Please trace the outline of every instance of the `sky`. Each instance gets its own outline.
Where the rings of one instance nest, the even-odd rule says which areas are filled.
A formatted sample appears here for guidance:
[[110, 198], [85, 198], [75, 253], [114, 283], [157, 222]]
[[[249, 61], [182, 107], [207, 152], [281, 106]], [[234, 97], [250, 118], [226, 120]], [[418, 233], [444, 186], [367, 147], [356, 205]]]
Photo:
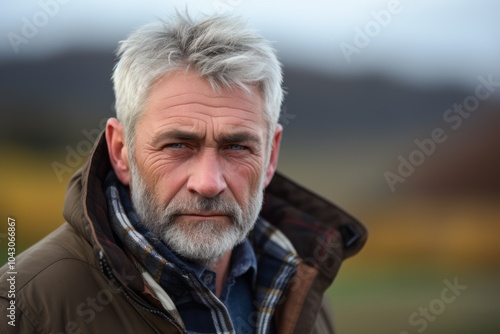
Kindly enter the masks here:
[[176, 9], [188, 9], [192, 16], [215, 13], [229, 13], [246, 17], [251, 25], [274, 43], [283, 61], [326, 73], [347, 76], [377, 74], [420, 85], [475, 85], [479, 75], [493, 74], [493, 78], [500, 77], [500, 0], [377, 0], [335, 1], [203, 0], [188, 1], [174, 0], [107, 0], [51, 0], [23, 1], [5, 0], [0, 5], [0, 62], [6, 62], [14, 59], [35, 60], [40, 57], [47, 57], [74, 48], [111, 50], [135, 28], [159, 17], [166, 18]]

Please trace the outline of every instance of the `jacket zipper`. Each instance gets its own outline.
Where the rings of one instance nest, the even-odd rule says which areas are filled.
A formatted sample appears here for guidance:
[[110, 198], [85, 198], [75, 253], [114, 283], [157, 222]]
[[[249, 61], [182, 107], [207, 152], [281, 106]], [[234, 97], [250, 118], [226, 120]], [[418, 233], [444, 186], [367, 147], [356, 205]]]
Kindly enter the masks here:
[[[123, 287], [122, 291], [127, 300], [128, 300], [137, 307], [144, 311], [157, 315], [170, 322], [174, 324], [182, 333], [186, 333], [181, 326], [175, 319], [161, 311], [145, 305], [143, 301], [133, 293], [132, 294], [126, 291], [125, 287]], [[123, 285], [117, 280], [110, 267], [105, 259], [102, 251], [99, 251], [99, 259], [101, 270], [104, 274], [109, 279], [117, 286]]]

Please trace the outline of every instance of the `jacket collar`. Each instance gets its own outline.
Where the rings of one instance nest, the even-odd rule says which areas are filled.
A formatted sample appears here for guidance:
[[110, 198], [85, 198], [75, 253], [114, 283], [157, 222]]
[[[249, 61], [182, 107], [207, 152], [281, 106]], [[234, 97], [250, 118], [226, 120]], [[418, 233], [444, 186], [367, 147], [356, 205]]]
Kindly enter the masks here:
[[[277, 172], [265, 192], [264, 204], [261, 213], [264, 218], [279, 228], [291, 241], [300, 257], [309, 265], [317, 269], [326, 281], [331, 283], [336, 274], [341, 262], [346, 258], [355, 254], [363, 247], [367, 237], [367, 232], [364, 226], [351, 216], [333, 204], [309, 191]], [[82, 235], [92, 244], [95, 252], [104, 254], [107, 261], [111, 266], [114, 274], [121, 283], [136, 291], [144, 291], [144, 286], [141, 276], [113, 236], [107, 216], [107, 206], [103, 189], [105, 177], [111, 168], [104, 133], [102, 133], [95, 145], [87, 163], [73, 176], [69, 183], [63, 212], [64, 218]]]

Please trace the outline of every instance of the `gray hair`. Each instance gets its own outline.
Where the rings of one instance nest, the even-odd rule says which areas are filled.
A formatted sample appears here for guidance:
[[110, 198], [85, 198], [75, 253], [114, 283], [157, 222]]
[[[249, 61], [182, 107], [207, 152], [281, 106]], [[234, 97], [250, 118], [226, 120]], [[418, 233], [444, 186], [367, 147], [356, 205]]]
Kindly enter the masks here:
[[264, 116], [269, 128], [268, 141], [271, 137], [278, 122], [283, 95], [281, 65], [271, 44], [256, 32], [248, 28], [245, 22], [240, 18], [216, 15], [195, 22], [187, 15], [177, 13], [170, 22], [159, 21], [141, 27], [120, 43], [117, 53], [119, 60], [114, 69], [112, 77], [116, 101], [115, 106], [117, 118], [123, 125], [128, 146], [132, 148], [135, 140], [136, 124], [143, 109], [150, 88], [155, 81], [167, 73], [182, 69], [188, 70], [192, 69], [208, 81], [214, 90], [240, 88], [248, 92], [251, 86], [258, 86], [264, 102]]

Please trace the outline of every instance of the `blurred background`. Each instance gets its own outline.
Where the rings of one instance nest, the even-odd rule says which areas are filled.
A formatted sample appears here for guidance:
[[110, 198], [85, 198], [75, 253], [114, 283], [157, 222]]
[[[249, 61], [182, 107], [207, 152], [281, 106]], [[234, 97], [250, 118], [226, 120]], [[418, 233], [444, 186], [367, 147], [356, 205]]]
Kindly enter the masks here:
[[[285, 129], [279, 170], [347, 210], [366, 225], [371, 233], [363, 251], [345, 262], [328, 294], [333, 303], [338, 333], [465, 333], [500, 334], [500, 19], [500, 2], [495, 0], [445, 0], [269, 1], [259, 0], [153, 1], [41, 0], [37, 1], [3, 1], [0, 5], [0, 174], [2, 190], [0, 194], [0, 263], [6, 262], [7, 217], [16, 218], [18, 253], [63, 223], [61, 212], [68, 179], [86, 159], [97, 132], [104, 128], [105, 119], [113, 115], [113, 95], [110, 77], [115, 60], [114, 51], [118, 42], [140, 25], [187, 8], [193, 16], [225, 12], [243, 16], [275, 46], [284, 65], [286, 96], [281, 119]], [[447, 304], [442, 299], [442, 289], [459, 284], [455, 300]]]

